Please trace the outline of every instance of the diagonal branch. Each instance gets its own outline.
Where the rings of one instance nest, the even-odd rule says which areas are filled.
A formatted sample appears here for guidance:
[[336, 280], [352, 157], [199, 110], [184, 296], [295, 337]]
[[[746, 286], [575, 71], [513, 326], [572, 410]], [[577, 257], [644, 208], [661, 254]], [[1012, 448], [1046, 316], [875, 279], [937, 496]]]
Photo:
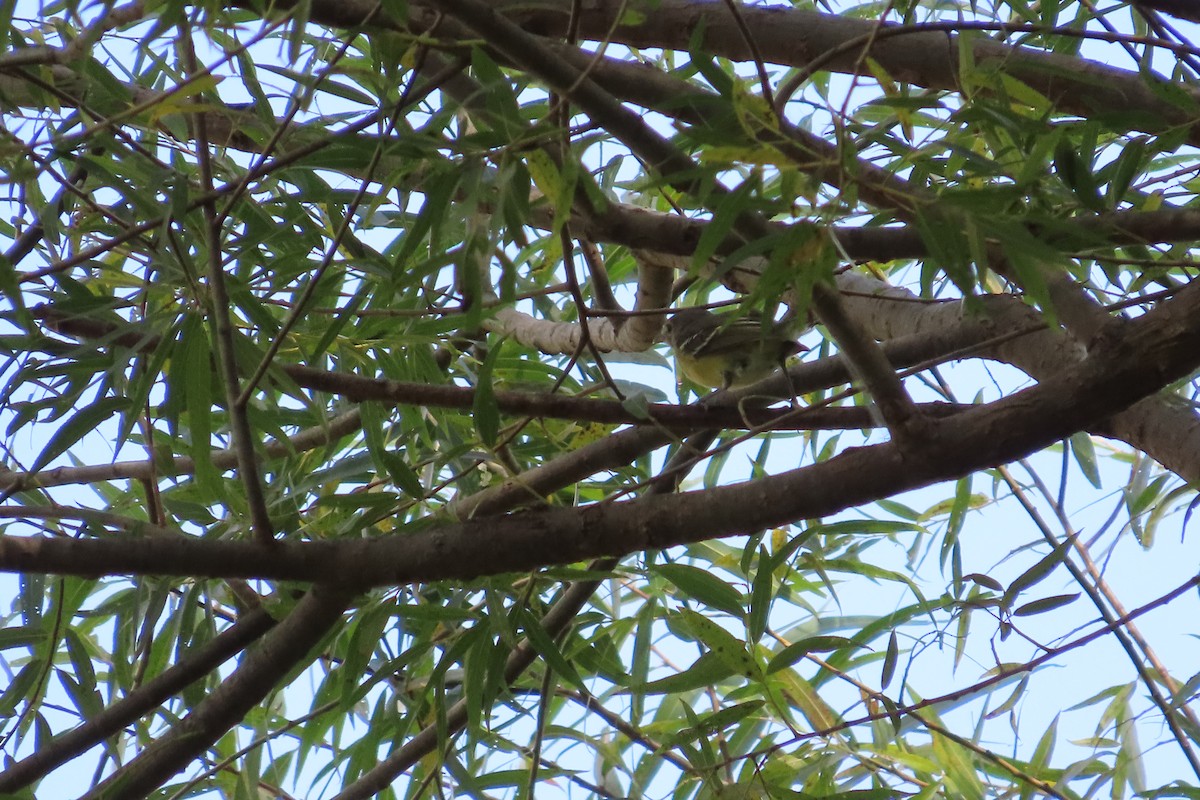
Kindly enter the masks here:
[[[547, 43], [551, 51], [579, 69], [589, 66], [589, 74], [609, 91], [683, 121], [695, 123], [704, 121], [704, 101], [716, 95], [647, 67], [596, 57], [558, 43]], [[1054, 231], [1040, 231], [1035, 224], [1031, 232], [1050, 243], [1065, 239], [1114, 245], [1191, 242], [1200, 237], [1200, 210], [1164, 209], [1155, 211], [1125, 211], [1079, 217], [1057, 223]], [[591, 218], [573, 218], [571, 230], [597, 240], [681, 255], [692, 254], [706, 221], [659, 214], [646, 209], [613, 203]], [[834, 235], [849, 257], [856, 260], [885, 260], [919, 257], [928, 253], [917, 232], [910, 228], [833, 227]], [[324, 127], [299, 125], [286, 139], [294, 149], [256, 170], [242, 181], [263, 176], [331, 145], [373, 139], [358, 133], [370, 123], [370, 118], [348, 130], [330, 134]], [[240, 131], [262, 123], [252, 113], [232, 108], [204, 113], [206, 124], [229, 132], [227, 146], [258, 153], [262, 146]], [[162, 225], [162, 217], [141, 224], [107, 242], [86, 248], [68, 261], [22, 276], [27, 281], [68, 268], [105, 252], [124, 241]], [[355, 177], [364, 177], [367, 165], [339, 162], [338, 169]], [[133, 84], [127, 87], [135, 99], [143, 104], [158, 96]], [[80, 93], [79, 78], [61, 66], [67, 74], [60, 76], [62, 84]], [[535, 223], [550, 228], [549, 217], [538, 221], [539, 209], [534, 209]], [[770, 227], [779, 234], [791, 226], [772, 222]], [[387, 170], [397, 170], [400, 165], [390, 158], [384, 163]], [[347, 154], [364, 150], [361, 144], [344, 148]], [[188, 207], [198, 207], [209, 198], [201, 197]], [[212, 141], [226, 141], [210, 131]], [[444, 76], [430, 83], [435, 88]], [[0, 90], [8, 85], [0, 79]], [[857, 26], [860, 21], [844, 20]]]
[[[584, 4], [576, 16], [578, 39], [600, 42], [613, 42], [640, 49], [699, 50], [737, 61], [753, 61], [756, 49], [766, 62], [806, 69], [820, 58], [820, 68], [858, 76], [867, 57], [898, 81], [936, 90], [957, 91], [961, 88], [960, 68], [967, 53], [980, 68], [999, 69], [1045, 96], [1063, 112], [1088, 117], [1104, 110], [1121, 109], [1124, 113], [1113, 123], [1152, 133], [1166, 133], [1183, 127], [1191, 144], [1200, 144], [1200, 128], [1187, 105], [1169, 102], [1170, 94], [1183, 91], [1193, 104], [1200, 104], [1200, 90], [1147, 73], [1117, 68], [1088, 59], [973, 36], [967, 44], [953, 30], [971, 27], [970, 23], [956, 22], [901, 26], [872, 19], [858, 19], [785, 6], [738, 6], [745, 33], [729, 10], [720, 3], [679, 0], [598, 0]], [[494, 5], [526, 30], [547, 37], [563, 38], [572, 17], [573, 0], [538, 0], [534, 2], [511, 1]], [[311, 20], [336, 27], [357, 28], [379, 8], [373, 0], [315, 0], [310, 4]], [[437, 18], [433, 11], [414, 5], [413, 17], [426, 29]], [[404, 25], [379, 13], [370, 23], [373, 28], [400, 30]], [[604, 58], [600, 58], [589, 73], [602, 79]], [[247, 0], [230, 3], [241, 8], [253, 5]], [[1077, 31], [1063, 29], [1059, 35], [1079, 35]], [[988, 25], [987, 29], [1008, 29], [1013, 26]], [[295, 0], [286, 0], [277, 5], [289, 7]], [[753, 50], [747, 43], [746, 31], [754, 43]]]
[[[1158, 660], [1133, 621], [1120, 625], [1115, 621], [1128, 613], [1105, 581], [1091, 558], [1086, 545], [1079, 543], [1079, 532], [1071, 525], [1062, 508], [1053, 498], [1037, 473], [1027, 462], [1021, 461], [1024, 467], [1056, 514], [1066, 536], [1065, 540], [1059, 539], [1007, 468], [1001, 466], [999, 473], [1031, 520], [1051, 547], [1057, 549], [1067, 540], [1083, 564], [1082, 568], [1069, 558], [1063, 558], [1063, 563], [1075, 582], [1089, 598], [1129, 659], [1151, 699], [1162, 715], [1181, 752], [1195, 774], [1200, 778], [1200, 761], [1180, 721], [1180, 715], [1186, 719], [1192, 729], [1196, 730], [1196, 719], [1185, 706], [1175, 709], [1159, 687], [1160, 680], [1173, 695], [1179, 689], [1178, 685]], [[1143, 660], [1143, 653], [1154, 669], [1155, 675]]]
[[[280, 678], [311, 658], [313, 648], [341, 618], [354, 595], [349, 589], [317, 585], [305, 595], [286, 618], [249, 650], [237, 669], [169, 731], [86, 795], [84, 800], [137, 800], [148, 796], [238, 723], [246, 713], [277, 687]], [[255, 545], [266, 551], [274, 549], [268, 545]]]
[[201, 646], [188, 652], [186, 656], [166, 670], [85, 721], [77, 727], [46, 742], [41, 742], [33, 754], [8, 766], [0, 775], [0, 793], [15, 793], [132, 723], [242, 651], [272, 628], [277, 623], [265, 609], [257, 608], [244, 615], [232, 626]]

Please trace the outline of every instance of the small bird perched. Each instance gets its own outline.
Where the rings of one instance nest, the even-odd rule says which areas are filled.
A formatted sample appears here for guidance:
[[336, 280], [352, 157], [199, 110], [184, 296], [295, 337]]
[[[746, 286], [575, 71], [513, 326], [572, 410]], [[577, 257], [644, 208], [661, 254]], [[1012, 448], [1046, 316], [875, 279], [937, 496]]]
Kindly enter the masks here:
[[754, 383], [767, 377], [784, 366], [788, 357], [809, 349], [795, 340], [785, 324], [775, 323], [765, 326], [757, 314], [747, 314], [739, 317], [715, 314], [703, 308], [684, 308], [671, 316], [664, 329], [664, 337], [673, 350], [679, 371], [694, 383], [711, 388], [736, 388]]

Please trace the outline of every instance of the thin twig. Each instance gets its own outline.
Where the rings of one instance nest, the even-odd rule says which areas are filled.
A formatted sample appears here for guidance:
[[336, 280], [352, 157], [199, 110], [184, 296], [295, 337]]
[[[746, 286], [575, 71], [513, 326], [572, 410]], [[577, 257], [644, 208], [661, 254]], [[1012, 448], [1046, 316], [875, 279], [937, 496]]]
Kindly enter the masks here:
[[[253, 534], [261, 544], [274, 543], [274, 529], [268, 512], [263, 483], [254, 451], [254, 438], [248, 419], [246, 402], [240, 392], [231, 314], [232, 303], [226, 287], [222, 261], [222, 227], [214, 201], [202, 205], [205, 224], [209, 297], [209, 312], [214, 325], [219, 367], [224, 383], [233, 447], [238, 459], [238, 473], [245, 491]], [[201, 186], [208, 195], [214, 192], [213, 173], [207, 133], [207, 123], [203, 114], [193, 114], [191, 118], [197, 143], [197, 157]], [[180, 24], [181, 41], [186, 69], [191, 73], [199, 71], [187, 22]], [[210, 409], [202, 409], [201, 413], [209, 413]]]
[[[1125, 652], [1154, 703], [1158, 708], [1184, 756], [1196, 775], [1200, 778], [1200, 759], [1193, 749], [1190, 736], [1179, 723], [1178, 714], [1182, 714], [1194, 731], [1200, 728], [1197, 719], [1185, 704], [1173, 709], [1169, 698], [1164, 697], [1159, 687], [1159, 680], [1173, 693], [1180, 688], [1133, 622], [1113, 628], [1114, 635]], [[1070, 523], [1061, 505], [1054, 501], [1053, 494], [1028, 462], [1022, 459], [1021, 463], [1053, 510], [1070, 544], [1084, 565], [1082, 569], [1068, 559], [1063, 560], [1064, 565], [1107, 623], [1111, 624], [1127, 612], [1091, 558], [1088, 549]], [[1047, 542], [1054, 548], [1060, 547], [1061, 541], [1050, 529], [1007, 468], [999, 467], [999, 473]], [[1153, 669], [1153, 673], [1142, 662], [1143, 655]]]

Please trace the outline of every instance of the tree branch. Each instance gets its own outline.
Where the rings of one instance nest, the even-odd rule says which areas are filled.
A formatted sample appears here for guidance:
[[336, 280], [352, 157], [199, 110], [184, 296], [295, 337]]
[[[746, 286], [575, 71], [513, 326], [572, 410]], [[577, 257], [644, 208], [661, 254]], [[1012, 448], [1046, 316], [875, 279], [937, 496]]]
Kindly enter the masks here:
[[497, 574], [743, 534], [804, 519], [819, 517], [1022, 457], [1117, 412], [1191, 372], [1200, 364], [1200, 285], [1193, 284], [1162, 305], [1121, 327], [1118, 335], [1103, 334], [1080, 364], [1014, 395], [941, 421], [918, 453], [903, 452], [892, 442], [847, 451], [818, 464], [744, 483], [693, 492], [576, 508], [555, 508], [432, 528], [407, 536], [368, 541], [281, 543], [269, 548], [233, 541], [199, 541], [173, 537], [141, 541], [79, 541], [39, 538], [0, 539], [0, 570], [88, 575], [171, 574], [205, 577], [259, 577], [320, 582], [334, 576], [355, 575], [363, 587]]
[[33, 754], [12, 764], [0, 774], [0, 792], [15, 793], [107, 738], [115, 734], [236, 655], [271, 629], [277, 623], [265, 609], [257, 608], [244, 615], [233, 625], [203, 645], [190, 651], [179, 661], [144, 684], [94, 715], [72, 730], [41, 743]]
[[[312, 648], [338, 623], [355, 593], [344, 588], [317, 586], [308, 592], [288, 615], [255, 646], [249, 650], [237, 669], [187, 715], [162, 736], [84, 796], [84, 800], [141, 800], [163, 784], [242, 720], [246, 713], [277, 687], [280, 678], [312, 657]], [[269, 553], [275, 546], [257, 544], [257, 548]]]
[[[948, 21], [940, 31], [935, 25], [901, 26], [872, 19], [857, 19], [791, 7], [741, 6], [741, 15], [763, 58], [772, 63], [802, 68], [821, 58], [821, 69], [855, 75], [861, 74], [864, 58], [870, 58], [895, 80], [931, 89], [959, 91], [963, 40], [948, 29], [957, 25]], [[1161, 134], [1181, 126], [1189, 130], [1189, 143], [1200, 144], [1200, 127], [1187, 109], [1164, 99], [1169, 87], [1188, 93], [1194, 103], [1200, 104], [1200, 90], [1155, 76], [1118, 68], [1087, 59], [1003, 43], [980, 36], [969, 39], [971, 59], [981, 68], [998, 68], [1042, 94], [1064, 112], [1091, 118], [1104, 109], [1122, 109], [1121, 121], [1137, 130]], [[722, 4], [692, 0], [664, 0], [643, 6], [638, 0], [601, 0], [587, 4], [579, 18], [578, 36], [583, 40], [612, 41], [637, 48], [696, 49], [736, 61], [751, 61], [754, 56], [732, 15]], [[508, 16], [532, 32], [551, 37], [563, 34], [571, 0], [538, 0], [532, 3], [510, 3]], [[325, 9], [333, 0], [317, 0], [313, 10]], [[1163, 89], [1157, 93], [1148, 83], [1156, 80]]]

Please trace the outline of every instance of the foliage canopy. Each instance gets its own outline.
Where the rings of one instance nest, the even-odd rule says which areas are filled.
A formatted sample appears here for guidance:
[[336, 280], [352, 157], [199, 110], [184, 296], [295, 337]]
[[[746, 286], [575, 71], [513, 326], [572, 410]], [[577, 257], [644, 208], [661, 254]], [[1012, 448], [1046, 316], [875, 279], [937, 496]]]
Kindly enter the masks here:
[[[1148, 594], [1107, 567], [1176, 551], [1155, 534], [1166, 520], [1177, 530], [1200, 482], [1200, 422], [1193, 401], [1200, 358], [1200, 287], [1192, 279], [1200, 121], [1200, 51], [1150, 4], [759, 6], [696, 0], [422, 0], [58, 3], [0, 3], [0, 171], [9, 185], [0, 262], [3, 450], [0, 561], [11, 598], [0, 648], [5, 670], [0, 794], [105, 797], [581, 796], [675, 798], [1196, 796], [1200, 791], [1200, 725], [1190, 704], [1200, 678], [1168, 637], [1165, 658], [1138, 626], [1160, 608], [1187, 620], [1197, 578], [1163, 571]], [[759, 385], [706, 397], [673, 382], [661, 336], [667, 308], [705, 303], [792, 324], [811, 352]]]

